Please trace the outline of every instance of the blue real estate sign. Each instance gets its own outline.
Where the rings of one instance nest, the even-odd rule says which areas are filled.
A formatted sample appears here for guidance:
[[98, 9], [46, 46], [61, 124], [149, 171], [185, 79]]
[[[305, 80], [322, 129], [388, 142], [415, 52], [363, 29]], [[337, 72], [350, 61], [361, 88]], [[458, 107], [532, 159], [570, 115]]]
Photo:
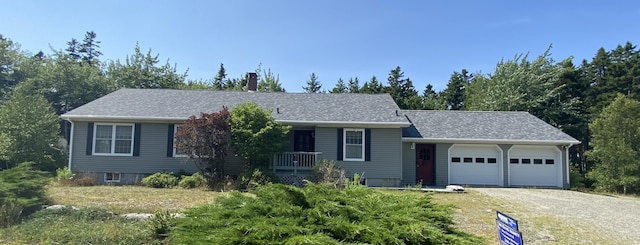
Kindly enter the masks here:
[[518, 228], [518, 221], [498, 211], [496, 221], [498, 233], [499, 240], [501, 245], [523, 245], [522, 235]]
[[506, 224], [512, 228], [512, 229], [519, 230], [518, 225], [518, 221], [512, 218], [507, 215], [500, 212], [501, 211], [496, 211], [497, 217], [498, 220]]

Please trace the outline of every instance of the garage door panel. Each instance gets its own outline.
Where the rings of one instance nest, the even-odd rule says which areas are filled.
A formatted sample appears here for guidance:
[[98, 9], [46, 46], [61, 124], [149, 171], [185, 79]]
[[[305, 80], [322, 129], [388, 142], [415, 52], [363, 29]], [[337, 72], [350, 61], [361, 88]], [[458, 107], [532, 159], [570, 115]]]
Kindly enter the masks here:
[[450, 151], [449, 165], [450, 169], [450, 178], [449, 183], [454, 184], [459, 184], [463, 185], [467, 184], [472, 185], [500, 185], [500, 154], [497, 146], [485, 145], [472, 146], [468, 145], [454, 145]]
[[514, 146], [509, 152], [509, 173], [510, 185], [519, 186], [557, 186], [561, 187], [561, 154], [555, 146], [539, 147], [541, 146]]

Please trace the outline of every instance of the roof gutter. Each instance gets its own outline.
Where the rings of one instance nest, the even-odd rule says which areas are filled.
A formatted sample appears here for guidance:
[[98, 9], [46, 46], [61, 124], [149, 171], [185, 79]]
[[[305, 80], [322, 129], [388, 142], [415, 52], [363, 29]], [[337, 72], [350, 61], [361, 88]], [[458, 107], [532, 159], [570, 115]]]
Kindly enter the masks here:
[[[279, 120], [277, 119], [274, 121], [289, 125], [298, 126], [309, 126], [332, 127], [350, 127], [357, 126], [379, 128], [395, 128], [410, 127], [410, 122], [377, 122], [355, 121], [317, 121], [295, 120]], [[124, 121], [129, 122], [133, 121], [140, 122], [181, 122], [186, 120], [189, 118], [181, 117], [141, 117], [119, 116], [104, 116], [82, 115], [61, 115], [60, 118], [68, 121], [72, 120], [81, 121], [91, 121], [120, 122]]]
[[461, 138], [421, 138], [403, 137], [402, 140], [404, 142], [427, 143], [455, 143], [478, 144], [486, 144], [490, 143], [495, 144], [519, 144], [542, 145], [547, 145], [551, 144], [556, 145], [565, 145], [569, 144], [571, 145], [580, 143], [580, 141], [552, 140], [520, 140], [498, 139], [483, 139]]

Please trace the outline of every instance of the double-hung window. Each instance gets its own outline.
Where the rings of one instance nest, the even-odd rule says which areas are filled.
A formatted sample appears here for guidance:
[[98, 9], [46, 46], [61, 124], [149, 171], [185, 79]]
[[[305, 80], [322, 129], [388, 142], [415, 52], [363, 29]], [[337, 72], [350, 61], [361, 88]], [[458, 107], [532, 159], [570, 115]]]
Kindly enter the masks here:
[[343, 156], [344, 161], [365, 161], [365, 129], [344, 129], [344, 143], [343, 141], [344, 149], [344, 158]]
[[114, 155], [131, 156], [133, 155], [134, 139], [134, 124], [114, 124], [96, 123], [94, 126], [94, 134], [93, 155]]

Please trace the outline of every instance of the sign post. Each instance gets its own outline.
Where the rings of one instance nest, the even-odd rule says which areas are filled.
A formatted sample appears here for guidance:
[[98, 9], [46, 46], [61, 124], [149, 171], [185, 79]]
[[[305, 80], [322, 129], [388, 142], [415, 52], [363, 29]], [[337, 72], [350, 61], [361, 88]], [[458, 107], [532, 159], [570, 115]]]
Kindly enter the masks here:
[[497, 211], [496, 223], [497, 227], [498, 235], [501, 245], [523, 245], [522, 233], [517, 229], [519, 229], [518, 225], [518, 221], [501, 212]]

